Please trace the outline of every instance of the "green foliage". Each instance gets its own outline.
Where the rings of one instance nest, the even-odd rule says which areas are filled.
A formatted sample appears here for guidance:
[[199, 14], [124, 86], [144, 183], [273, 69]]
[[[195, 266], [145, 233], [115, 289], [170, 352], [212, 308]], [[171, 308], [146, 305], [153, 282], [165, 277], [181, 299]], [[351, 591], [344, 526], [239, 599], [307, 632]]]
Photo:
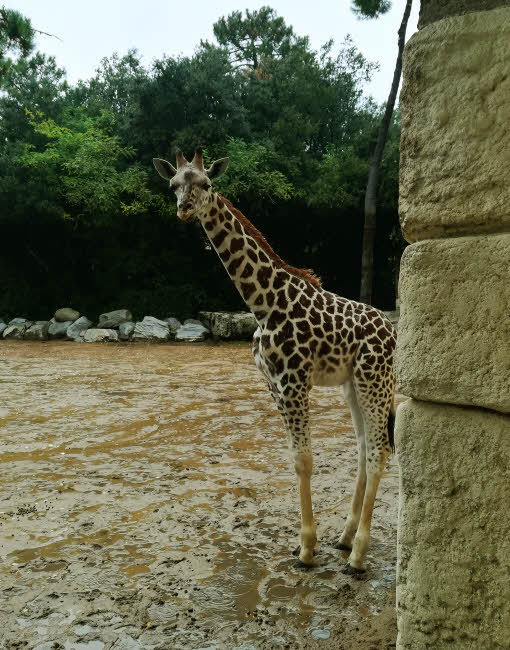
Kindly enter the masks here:
[[[243, 304], [199, 227], [176, 220], [175, 197], [154, 171], [151, 160], [154, 155], [172, 160], [177, 147], [190, 156], [199, 143], [204, 147], [207, 162], [228, 155], [231, 165], [215, 186], [259, 228], [280, 256], [292, 265], [315, 269], [328, 289], [356, 298], [358, 292], [364, 191], [368, 165], [375, 141], [382, 108], [363, 96], [363, 87], [375, 68], [347, 39], [334, 54], [332, 41], [316, 52], [267, 6], [252, 12], [234, 12], [215, 23], [216, 43], [201, 43], [192, 57], [163, 57], [146, 70], [135, 51], [102, 60], [93, 78], [70, 87], [53, 59], [39, 54], [13, 61], [5, 73], [0, 103], [0, 315], [44, 318], [62, 304], [71, 304], [92, 318], [108, 309], [127, 307], [138, 317], [145, 315], [190, 317], [202, 309], [243, 309]], [[395, 115], [381, 167], [378, 218], [376, 304], [392, 306], [394, 265], [402, 249], [398, 234], [397, 202], [399, 115]]]
[[110, 122], [108, 114], [103, 112], [99, 118], [89, 118], [81, 111], [71, 111], [65, 115], [67, 126], [57, 125], [53, 120], [29, 113], [29, 121], [36, 132], [45, 136], [49, 140], [43, 151], [35, 151], [30, 144], [18, 159], [21, 164], [34, 169], [47, 180], [61, 200], [64, 218], [81, 220], [91, 225], [104, 223], [112, 219], [121, 211], [131, 214], [147, 211], [152, 199], [151, 194], [146, 188], [147, 173], [136, 163], [121, 170], [122, 163], [126, 164], [134, 158], [134, 148], [121, 146], [117, 137], [109, 134]]
[[352, 10], [359, 18], [364, 19], [377, 18], [386, 13], [391, 7], [391, 0], [352, 0]]
[[10, 58], [10, 53], [15, 53], [22, 57], [26, 57], [32, 51], [34, 44], [34, 29], [32, 28], [30, 20], [16, 10], [8, 9], [3, 6], [0, 9], [0, 83], [13, 62]]
[[[249, 196], [274, 203], [278, 201], [286, 201], [292, 196], [294, 188], [283, 173], [272, 169], [272, 163], [276, 156], [271, 152], [270, 143], [259, 142], [248, 144], [242, 140], [230, 138], [227, 143], [225, 155], [229, 158], [229, 166], [226, 172], [216, 183], [217, 190], [224, 195], [235, 201]], [[206, 149], [205, 151], [206, 160], [210, 158]]]
[[234, 66], [249, 67], [256, 71], [266, 58], [283, 57], [288, 54], [296, 38], [291, 27], [286, 26], [283, 18], [277, 16], [275, 11], [266, 5], [257, 10], [252, 11], [246, 10], [244, 18], [241, 11], [235, 11], [226, 17], [221, 18], [213, 25], [213, 31], [219, 45], [227, 49], [230, 60]]

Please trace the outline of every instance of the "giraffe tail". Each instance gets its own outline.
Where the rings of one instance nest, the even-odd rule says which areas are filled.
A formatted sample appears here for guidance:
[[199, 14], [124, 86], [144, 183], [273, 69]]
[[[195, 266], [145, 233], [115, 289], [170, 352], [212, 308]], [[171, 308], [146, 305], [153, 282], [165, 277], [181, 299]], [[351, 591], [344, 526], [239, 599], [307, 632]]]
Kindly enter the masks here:
[[388, 418], [388, 437], [391, 448], [392, 453], [396, 452], [395, 451], [394, 438], [394, 434], [395, 416], [393, 412], [393, 410], [390, 410]]

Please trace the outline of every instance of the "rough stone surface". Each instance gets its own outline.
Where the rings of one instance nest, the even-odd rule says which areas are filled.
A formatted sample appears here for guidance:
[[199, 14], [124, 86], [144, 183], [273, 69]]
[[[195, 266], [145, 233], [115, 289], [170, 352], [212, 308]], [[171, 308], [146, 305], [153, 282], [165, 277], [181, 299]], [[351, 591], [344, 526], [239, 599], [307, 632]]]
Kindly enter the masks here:
[[4, 330], [7, 328], [7, 325], [4, 321], [0, 322], [0, 335], [2, 335]]
[[73, 322], [77, 320], [80, 316], [79, 312], [71, 308], [60, 308], [55, 312], [54, 319], [58, 322], [64, 322], [69, 321]]
[[134, 331], [135, 327], [135, 323], [129, 321], [125, 321], [119, 325], [119, 338], [122, 340], [130, 340]]
[[209, 337], [210, 333], [208, 329], [199, 321], [194, 319], [187, 319], [182, 326], [177, 332], [175, 338], [176, 341], [185, 342], [200, 342]]
[[213, 337], [222, 339], [243, 340], [250, 340], [258, 326], [256, 319], [251, 312], [204, 312], [199, 313], [201, 319], [211, 332]]
[[72, 325], [73, 321], [57, 322], [55, 318], [52, 318], [49, 323], [48, 335], [50, 339], [64, 338], [67, 336], [67, 332], [68, 328]]
[[132, 315], [130, 311], [125, 309], [121, 309], [113, 311], [106, 313], [104, 313], [99, 316], [98, 327], [103, 328], [118, 328], [121, 323], [128, 321], [132, 321]]
[[84, 333], [94, 324], [86, 317], [81, 315], [67, 330], [67, 337], [72, 340], [77, 341], [83, 341]]
[[400, 217], [404, 236], [411, 242], [426, 238], [510, 230], [510, 184], [507, 179], [510, 162], [510, 76], [507, 69], [510, 56], [510, 7], [448, 18], [432, 24], [412, 36], [406, 47], [404, 62], [404, 80], [400, 99], [402, 107], [402, 131], [400, 155]]
[[434, 649], [475, 650], [509, 647], [510, 613], [510, 582], [508, 578], [510, 551], [510, 519], [507, 512], [510, 498], [510, 417], [481, 409], [450, 406], [409, 400], [398, 408], [396, 422], [396, 440], [400, 469], [400, 493], [397, 577], [398, 634], [397, 648], [409, 650]]
[[479, 406], [510, 413], [510, 270], [510, 234], [423, 241], [410, 246], [405, 250], [401, 264], [400, 288], [402, 300], [395, 364], [398, 386], [402, 393], [422, 400]]
[[420, 29], [428, 24], [449, 16], [460, 15], [473, 12], [483, 11], [505, 6], [510, 6], [510, 0], [422, 0], [420, 6], [420, 10], [418, 26]]
[[182, 323], [176, 318], [174, 317], [170, 317], [165, 319], [169, 327], [170, 338], [175, 340], [175, 336], [179, 328], [182, 327]]
[[27, 320], [29, 319], [18, 317], [11, 319], [8, 324], [11, 325], [22, 323], [26, 323], [30, 321]]
[[28, 321], [24, 319], [12, 319], [18, 322], [12, 323], [12, 320], [9, 324], [3, 331], [3, 338], [8, 339], [13, 339], [20, 340], [24, 338], [25, 331], [33, 324], [32, 321]]
[[24, 334], [24, 338], [28, 340], [46, 340], [48, 337], [48, 331], [50, 323], [49, 321], [36, 321], [26, 330]]
[[84, 334], [83, 340], [88, 343], [95, 342], [118, 342], [118, 332], [112, 329], [96, 328], [92, 328], [86, 330]]
[[133, 340], [167, 341], [169, 337], [169, 328], [168, 323], [151, 316], [145, 316], [143, 320], [136, 323], [133, 335]]

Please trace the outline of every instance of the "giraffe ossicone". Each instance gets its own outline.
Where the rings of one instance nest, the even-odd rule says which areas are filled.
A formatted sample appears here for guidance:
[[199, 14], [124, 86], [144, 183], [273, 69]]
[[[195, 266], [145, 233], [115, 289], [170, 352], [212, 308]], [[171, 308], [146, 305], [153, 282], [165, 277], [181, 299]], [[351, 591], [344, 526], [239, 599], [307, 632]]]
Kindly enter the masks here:
[[309, 423], [309, 392], [313, 386], [342, 386], [350, 409], [358, 445], [358, 471], [349, 515], [336, 547], [350, 550], [346, 572], [362, 571], [369, 540], [373, 508], [380, 479], [393, 445], [393, 426], [395, 381], [392, 362], [396, 339], [395, 331], [382, 312], [370, 306], [344, 298], [323, 289], [318, 279], [310, 271], [289, 266], [273, 250], [258, 230], [226, 199], [214, 191], [211, 182], [227, 169], [228, 158], [219, 159], [205, 170], [201, 150], [197, 149], [191, 163], [179, 151], [175, 167], [165, 160], [154, 157], [153, 162], [159, 174], [169, 182], [177, 197], [178, 217], [187, 222], [198, 219], [231, 279], [259, 324], [253, 340], [253, 353], [256, 365], [266, 380], [271, 394], [282, 416], [292, 452], [298, 485], [301, 514], [301, 541], [299, 557], [302, 564], [312, 564], [317, 537], [313, 515], [310, 484], [313, 464]]

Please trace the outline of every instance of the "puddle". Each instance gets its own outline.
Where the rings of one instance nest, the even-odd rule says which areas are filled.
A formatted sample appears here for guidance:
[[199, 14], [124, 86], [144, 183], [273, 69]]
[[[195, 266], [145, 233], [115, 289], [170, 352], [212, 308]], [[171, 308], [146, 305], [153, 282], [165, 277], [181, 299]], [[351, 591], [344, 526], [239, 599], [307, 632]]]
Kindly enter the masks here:
[[298, 543], [299, 517], [295, 479], [280, 418], [251, 359], [250, 345], [159, 345], [87, 346], [61, 343], [0, 342], [0, 381], [5, 404], [0, 410], [2, 443], [0, 484], [0, 518], [2, 535], [0, 589], [3, 603], [0, 621], [7, 647], [54, 648], [97, 650], [112, 647], [234, 650], [334, 647], [340, 650], [366, 650], [391, 647], [397, 637], [394, 610], [398, 475], [394, 458], [384, 479], [374, 514], [373, 541], [366, 577], [356, 581], [341, 573], [346, 556], [332, 547], [347, 516], [356, 470], [356, 446], [346, 406], [338, 389], [321, 388], [312, 390], [311, 405], [315, 466], [311, 484], [320, 540], [314, 569], [299, 568], [292, 553]]

